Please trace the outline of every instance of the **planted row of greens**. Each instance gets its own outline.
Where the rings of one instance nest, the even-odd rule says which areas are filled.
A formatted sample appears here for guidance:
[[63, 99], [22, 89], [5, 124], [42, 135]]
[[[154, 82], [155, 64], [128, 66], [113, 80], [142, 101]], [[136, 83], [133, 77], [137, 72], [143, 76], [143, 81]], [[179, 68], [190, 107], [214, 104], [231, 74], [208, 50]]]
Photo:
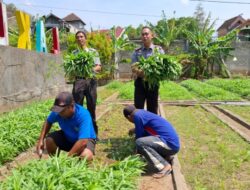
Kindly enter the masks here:
[[[0, 165], [6, 162], [12, 160], [16, 156], [30, 147], [34, 145], [39, 136], [41, 129], [43, 123], [50, 111], [50, 109], [53, 103], [53, 100], [47, 100], [45, 101], [35, 102], [28, 105], [24, 107], [8, 113], [0, 115]], [[113, 94], [116, 90], [110, 90], [107, 85], [107, 91], [105, 88], [98, 93], [100, 98], [98, 103], [102, 102], [105, 98]]]
[[206, 81], [206, 83], [211, 85], [219, 87], [228, 91], [233, 92], [238, 94], [242, 97], [248, 99], [250, 99], [250, 79], [213, 79]]
[[162, 81], [160, 88], [159, 93], [160, 91], [160, 96], [161, 100], [194, 100], [194, 96], [189, 93], [189, 91], [185, 88], [174, 82], [170, 81], [164, 81], [163, 83]]
[[52, 100], [48, 100], [41, 103], [37, 102], [33, 103], [30, 105], [23, 108], [18, 109], [18, 110], [7, 113], [0, 116], [0, 165], [7, 161], [11, 160], [17, 155], [23, 151], [34, 145], [35, 141], [37, 140], [40, 133], [42, 124], [46, 117], [52, 104]]
[[222, 89], [193, 79], [189, 79], [189, 80], [182, 81], [180, 84], [186, 88], [192, 93], [196, 95], [202, 100], [241, 100], [241, 97], [237, 94], [227, 91]]
[[[240, 98], [248, 98], [250, 91], [250, 79], [236, 79], [228, 80], [229, 82], [225, 82], [227, 80], [221, 79], [212, 79], [205, 82], [201, 82], [193, 79], [189, 79], [181, 82], [182, 83], [178, 83], [171, 81], [167, 81], [161, 82], [160, 91], [159, 90], [161, 100], [193, 100], [197, 99], [202, 100], [243, 100]], [[132, 81], [126, 83], [116, 82], [114, 83], [116, 86], [115, 90], [111, 92], [118, 91], [119, 93], [119, 99], [124, 100], [133, 100], [134, 96], [134, 85]], [[223, 84], [226, 83], [227, 85], [226, 87], [219, 84]]]
[[137, 181], [136, 179], [140, 176], [144, 164], [139, 157], [129, 157], [119, 162], [114, 163], [108, 166], [100, 165], [95, 162], [90, 168], [85, 160], [78, 161], [80, 160], [78, 158], [68, 157], [64, 154], [62, 154], [58, 157], [53, 157], [39, 161], [35, 160], [13, 171], [11, 176], [10, 176], [0, 185], [0, 189], [19, 190], [35, 189], [44, 190], [70, 190], [68, 189], [77, 190], [99, 190], [128, 189], [134, 190], [136, 186]]
[[188, 184], [191, 188], [189, 189], [225, 189], [229, 190], [238, 189], [250, 189], [250, 145], [213, 115], [203, 110], [200, 106], [190, 107], [169, 106], [165, 106], [166, 117], [175, 127], [180, 137], [181, 143], [181, 149], [178, 155], [182, 168], [182, 171]]

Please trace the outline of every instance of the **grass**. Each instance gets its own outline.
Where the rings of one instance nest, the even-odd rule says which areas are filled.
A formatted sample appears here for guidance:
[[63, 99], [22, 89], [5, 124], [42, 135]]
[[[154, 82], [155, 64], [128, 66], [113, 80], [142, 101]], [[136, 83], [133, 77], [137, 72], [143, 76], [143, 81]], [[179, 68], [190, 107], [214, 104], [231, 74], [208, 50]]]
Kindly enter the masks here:
[[198, 106], [192, 107], [165, 106], [166, 117], [175, 127], [180, 136], [181, 142], [181, 149], [178, 155], [181, 163], [183, 173], [191, 189], [216, 189], [214, 190], [224, 189], [228, 190], [232, 189], [250, 189], [250, 145], [246, 142], [238, 135], [216, 118], [212, 114], [208, 113]]
[[189, 93], [187, 89], [174, 82], [170, 81], [165, 81], [160, 84], [160, 89], [159, 91], [161, 100], [194, 100], [194, 97]]
[[133, 100], [134, 96], [134, 81], [132, 81], [125, 83], [119, 90], [119, 94], [118, 98], [124, 100]]
[[224, 108], [238, 115], [243, 119], [249, 123], [250, 123], [250, 106], [243, 106], [227, 105], [221, 105], [220, 107]]
[[110, 113], [105, 115], [99, 120], [98, 121], [98, 126], [102, 126], [99, 129], [99, 137], [101, 140], [97, 148], [97, 157], [100, 161], [101, 162], [106, 162], [107, 158], [113, 160], [121, 160], [134, 153], [134, 143], [132, 138], [128, 136], [128, 130], [133, 127], [133, 125], [125, 119], [122, 112], [123, 108], [124, 107], [120, 105], [118, 106], [114, 106], [110, 112]]

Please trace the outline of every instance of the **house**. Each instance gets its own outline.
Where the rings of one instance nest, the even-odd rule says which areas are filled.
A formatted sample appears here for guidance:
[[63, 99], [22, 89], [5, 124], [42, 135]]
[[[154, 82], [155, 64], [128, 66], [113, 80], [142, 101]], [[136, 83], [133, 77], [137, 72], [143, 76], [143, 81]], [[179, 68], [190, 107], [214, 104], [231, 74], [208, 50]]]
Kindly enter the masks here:
[[70, 32], [73, 33], [75, 33], [80, 30], [83, 31], [87, 32], [86, 31], [85, 28], [84, 28], [86, 24], [76, 15], [73, 13], [70, 14], [63, 18], [64, 21], [69, 24], [70, 28]]
[[[117, 39], [121, 37], [125, 31], [125, 28], [123, 28], [119, 26], [115, 28], [115, 36]], [[93, 31], [95, 32], [106, 33], [104, 34], [110, 35], [111, 30], [107, 29], [101, 29], [97, 31]]]
[[219, 38], [221, 36], [227, 35], [226, 34], [229, 32], [238, 27], [246, 21], [241, 15], [239, 15], [237, 16], [225, 21], [217, 30]]
[[248, 19], [237, 28], [240, 30], [238, 34], [238, 39], [242, 41], [250, 41], [250, 19]]
[[44, 16], [45, 22], [45, 26], [46, 30], [48, 30], [54, 27], [60, 28], [58, 29], [65, 28], [68, 32], [70, 29], [70, 28], [69, 24], [62, 19], [52, 13], [48, 14], [50, 15]]

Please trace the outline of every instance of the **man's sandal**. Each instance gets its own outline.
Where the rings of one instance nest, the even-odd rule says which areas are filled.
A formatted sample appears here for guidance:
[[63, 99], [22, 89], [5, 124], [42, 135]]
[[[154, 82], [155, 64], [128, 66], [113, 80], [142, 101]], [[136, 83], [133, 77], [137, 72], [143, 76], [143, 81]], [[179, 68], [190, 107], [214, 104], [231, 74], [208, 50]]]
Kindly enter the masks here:
[[171, 169], [165, 170], [163, 168], [163, 170], [159, 172], [154, 174], [153, 177], [156, 178], [161, 178], [167, 175], [171, 174], [172, 170], [172, 167]]

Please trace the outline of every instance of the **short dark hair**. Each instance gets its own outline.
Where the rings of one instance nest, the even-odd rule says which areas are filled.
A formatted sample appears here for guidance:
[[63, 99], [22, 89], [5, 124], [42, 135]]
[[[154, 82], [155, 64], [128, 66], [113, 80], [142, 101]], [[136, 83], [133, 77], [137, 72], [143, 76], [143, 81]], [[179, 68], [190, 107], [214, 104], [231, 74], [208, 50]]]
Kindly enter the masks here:
[[143, 26], [141, 30], [141, 31], [145, 29], [149, 29], [152, 33], [152, 29], [148, 26]]
[[85, 32], [83, 31], [77, 31], [75, 35], [75, 39], [76, 38], [78, 34], [82, 33], [84, 36], [86, 40], [87, 38], [87, 36]]
[[136, 109], [134, 105], [128, 105], [123, 109], [123, 113], [126, 118], [132, 114]]

